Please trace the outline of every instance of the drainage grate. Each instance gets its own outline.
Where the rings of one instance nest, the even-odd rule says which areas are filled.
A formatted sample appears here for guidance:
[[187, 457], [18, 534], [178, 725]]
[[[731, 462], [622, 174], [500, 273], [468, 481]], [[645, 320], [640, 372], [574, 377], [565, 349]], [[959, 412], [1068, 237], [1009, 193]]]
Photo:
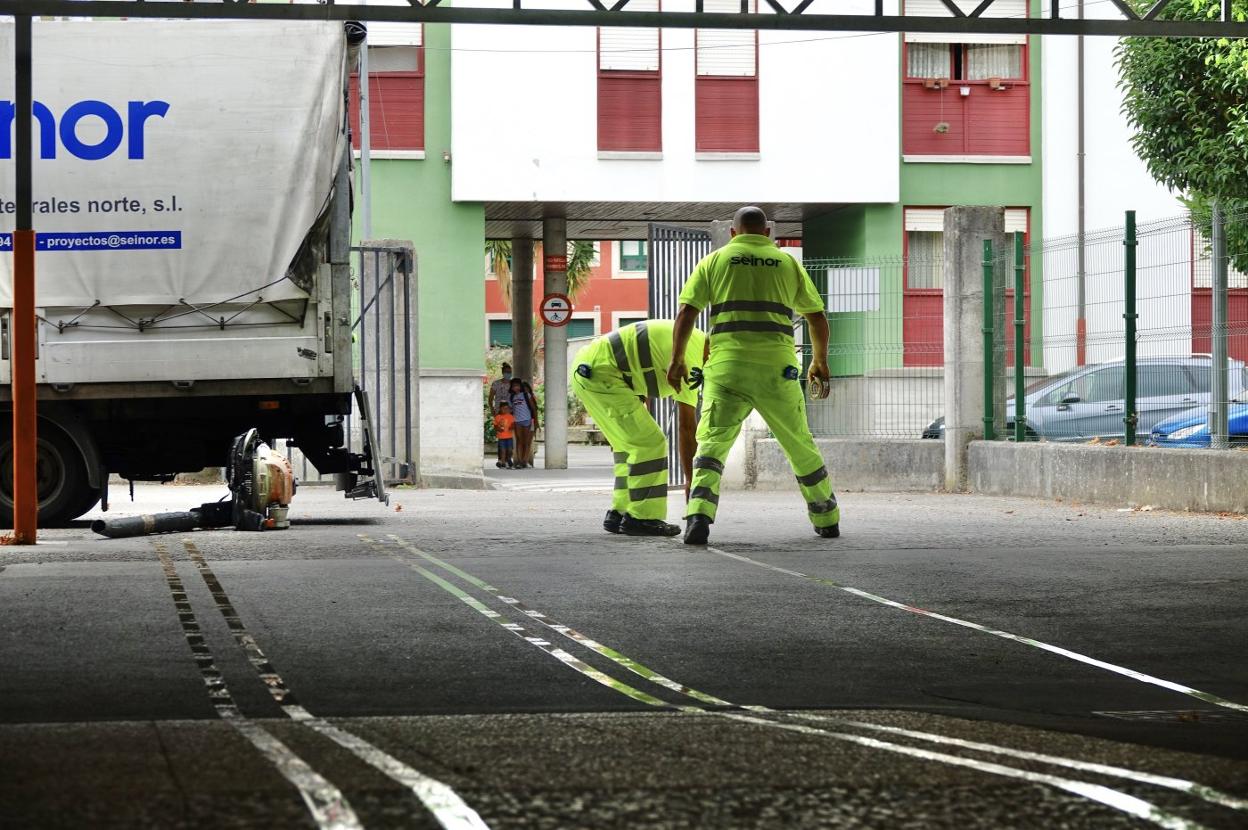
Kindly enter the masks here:
[[1207, 710], [1125, 710], [1121, 711], [1094, 711], [1095, 715], [1121, 720], [1160, 723], [1182, 723], [1189, 724], [1212, 723], [1248, 723], [1248, 716], [1231, 712]]

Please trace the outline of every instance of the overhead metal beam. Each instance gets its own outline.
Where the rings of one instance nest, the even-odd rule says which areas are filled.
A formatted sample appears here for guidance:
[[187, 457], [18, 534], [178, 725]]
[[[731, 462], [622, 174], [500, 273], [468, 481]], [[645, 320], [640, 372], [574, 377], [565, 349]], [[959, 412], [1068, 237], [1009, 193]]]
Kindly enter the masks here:
[[[657, 12], [629, 11], [620, 1], [609, 7], [600, 0], [585, 0], [583, 9], [524, 8], [521, 0], [509, 8], [476, 8], [462, 5], [446, 6], [409, 0], [410, 6], [365, 6], [346, 3], [288, 4], [250, 3], [225, 0], [186, 3], [146, 2], [140, 0], [0, 0], [0, 15], [150, 18], [267, 20], [318, 20], [567, 26], [753, 29], [770, 31], [887, 32], [941, 33], [967, 35], [1008, 34], [1118, 36], [1207, 37], [1248, 38], [1248, 25], [1232, 19], [1189, 21], [1155, 19], [1163, 8], [1154, 7], [1142, 20], [1126, 2], [1115, 2], [1125, 18], [1112, 20], [1032, 18], [989, 18], [980, 16], [992, 3], [980, 4], [969, 17], [905, 17], [885, 14], [835, 15], [805, 13], [809, 5], [803, 1], [788, 13], [722, 13], [661, 11]], [[881, 3], [875, 3], [877, 13], [883, 11]]]

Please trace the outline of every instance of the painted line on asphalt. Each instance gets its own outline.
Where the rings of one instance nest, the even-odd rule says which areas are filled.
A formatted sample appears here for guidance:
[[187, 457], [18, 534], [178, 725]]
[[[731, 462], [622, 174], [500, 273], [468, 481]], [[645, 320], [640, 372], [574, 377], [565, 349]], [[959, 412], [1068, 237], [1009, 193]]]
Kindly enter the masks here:
[[297, 701], [294, 694], [246, 627], [214, 572], [194, 542], [184, 539], [183, 545], [212, 596], [236, 643], [243, 651], [274, 700], [289, 718], [333, 741], [376, 769], [412, 792], [445, 830], [488, 830], [488, 825], [458, 795], [450, 786], [419, 771], [351, 732], [313, 715]]
[[485, 605], [458, 587], [412, 561], [394, 554], [384, 543], [362, 534], [358, 537], [375, 550], [410, 568], [435, 585], [441, 588], [496, 624], [551, 656], [570, 668], [606, 687], [647, 705], [672, 709], [692, 708], [670, 703], [640, 690], [606, 674], [579, 659], [545, 639], [531, 634], [528, 630]]
[[823, 736], [856, 744], [992, 774], [1047, 785], [1096, 802], [1171, 830], [1198, 830], [1202, 825], [1162, 810], [1150, 802], [1105, 786], [939, 752], [895, 744], [849, 733], [828, 731], [791, 723], [780, 723], [744, 714], [721, 712], [719, 716], [759, 725], [767, 725], [804, 734]]
[[[976, 769], [982, 772], [1048, 784], [1166, 827], [1181, 830], [1197, 830], [1201, 825], [1162, 811], [1149, 802], [1104, 786], [931, 751], [847, 733], [815, 728], [693, 706], [683, 707], [681, 711], [702, 713], [847, 741], [900, 754]], [[699, 700], [779, 717], [797, 716], [760, 706], [741, 706], [681, 684], [602, 644], [501, 592], [498, 588], [416, 547], [394, 533], [388, 537], [404, 549], [455, 575], [562, 634], [646, 679]], [[1093, 765], [1101, 773], [1164, 786], [1162, 779], [1190, 786], [1174, 788], [1206, 800], [1211, 792], [1232, 802], [1239, 800], [1203, 785], [1102, 765]], [[947, 737], [932, 733], [914, 732], [911, 737], [924, 736], [925, 741]], [[863, 726], [854, 722], [828, 718], [827, 722], [847, 726]], [[1009, 755], [1016, 751], [1005, 747], [992, 747], [999, 754]], [[395, 556], [398, 560], [420, 570], [419, 565]], [[1047, 756], [1073, 765], [1086, 763]], [[376, 543], [362, 536], [375, 547], [381, 549]]]
[[153, 542], [154, 546], [175, 605], [182, 630], [205, 685], [216, 714], [248, 740], [298, 791], [318, 827], [324, 830], [362, 830], [362, 826], [344, 795], [278, 739], [259, 726], [247, 720], [237, 706], [207, 644], [180, 577], [164, 542]]
[[1148, 684], [1183, 694], [1208, 703], [1240, 712], [1248, 712], [1248, 705], [1235, 702], [1210, 693], [1101, 660], [1041, 641], [970, 621], [935, 612], [886, 598], [866, 591], [841, 584], [834, 580], [776, 566], [742, 555], [706, 546], [705, 551], [771, 571], [805, 579], [873, 602], [1026, 645]]

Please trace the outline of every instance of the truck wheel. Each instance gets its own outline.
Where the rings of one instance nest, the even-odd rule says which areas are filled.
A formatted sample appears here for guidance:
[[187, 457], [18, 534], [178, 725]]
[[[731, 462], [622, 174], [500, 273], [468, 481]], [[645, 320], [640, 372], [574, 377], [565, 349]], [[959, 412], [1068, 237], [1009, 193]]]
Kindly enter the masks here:
[[[61, 430], [41, 420], [37, 442], [37, 464], [36, 481], [39, 500], [38, 523], [40, 527], [62, 526], [86, 512], [95, 502], [90, 501], [92, 490], [88, 483], [85, 463], [75, 445]], [[10, 435], [5, 435], [0, 447], [0, 524], [5, 528], [13, 527], [13, 447]]]

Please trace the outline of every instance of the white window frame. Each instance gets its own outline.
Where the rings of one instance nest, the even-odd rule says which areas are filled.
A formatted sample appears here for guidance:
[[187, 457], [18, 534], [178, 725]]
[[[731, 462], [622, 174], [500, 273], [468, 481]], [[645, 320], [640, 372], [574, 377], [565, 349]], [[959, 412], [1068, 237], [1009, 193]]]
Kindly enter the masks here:
[[486, 350], [492, 348], [490, 337], [490, 322], [504, 320], [509, 321], [513, 318], [510, 312], [486, 312], [485, 316], [486, 320], [483, 337]]
[[[617, 279], [648, 279], [649, 274], [648, 269], [639, 271], [625, 270], [621, 266], [622, 256], [622, 242], [626, 241], [635, 242], [640, 241], [648, 244], [648, 240], [614, 240], [611, 245], [612, 251], [612, 264], [611, 277]], [[651, 253], [647, 247], [647, 263]]]
[[623, 310], [615, 310], [611, 312], [612, 330], [618, 330], [622, 325], [621, 321], [625, 318], [638, 318], [644, 320], [649, 318], [649, 311], [648, 309], [635, 311]]

